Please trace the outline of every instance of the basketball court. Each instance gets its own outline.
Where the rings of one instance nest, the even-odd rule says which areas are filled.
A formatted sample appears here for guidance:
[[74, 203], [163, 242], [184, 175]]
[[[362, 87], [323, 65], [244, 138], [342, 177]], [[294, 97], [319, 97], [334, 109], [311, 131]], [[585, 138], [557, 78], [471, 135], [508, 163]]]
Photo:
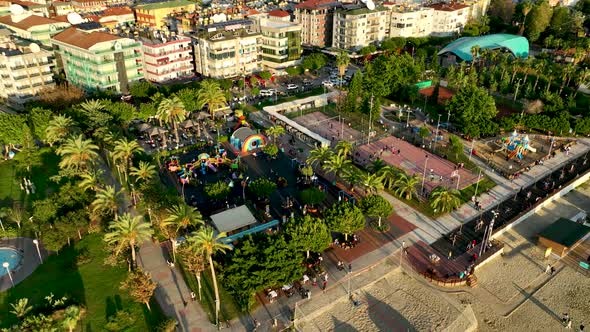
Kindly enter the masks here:
[[369, 144], [362, 145], [357, 148], [354, 157], [356, 162], [366, 167], [371, 164], [374, 160], [380, 159], [390, 165], [403, 170], [409, 175], [417, 175], [421, 177], [425, 174], [425, 188], [427, 193], [439, 186], [462, 189], [477, 182], [477, 175], [470, 171], [459, 167], [453, 163], [438, 156], [424, 150], [396, 137], [390, 136]]
[[306, 127], [310, 130], [331, 141], [335, 144], [339, 140], [344, 140], [352, 142], [362, 139], [363, 135], [358, 131], [348, 126], [349, 124], [340, 122], [338, 117], [330, 117], [323, 113], [319, 112], [314, 112], [300, 116], [293, 119], [296, 122]]

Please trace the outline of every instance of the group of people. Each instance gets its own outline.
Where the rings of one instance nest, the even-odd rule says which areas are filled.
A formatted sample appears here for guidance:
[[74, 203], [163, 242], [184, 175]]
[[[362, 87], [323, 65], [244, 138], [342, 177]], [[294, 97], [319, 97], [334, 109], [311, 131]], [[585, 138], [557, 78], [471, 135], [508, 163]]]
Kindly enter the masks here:
[[353, 240], [340, 242], [338, 238], [335, 239], [333, 243], [333, 245], [344, 249], [346, 250], [351, 249], [357, 246], [360, 242], [360, 238], [355, 234], [354, 233], [352, 239]]

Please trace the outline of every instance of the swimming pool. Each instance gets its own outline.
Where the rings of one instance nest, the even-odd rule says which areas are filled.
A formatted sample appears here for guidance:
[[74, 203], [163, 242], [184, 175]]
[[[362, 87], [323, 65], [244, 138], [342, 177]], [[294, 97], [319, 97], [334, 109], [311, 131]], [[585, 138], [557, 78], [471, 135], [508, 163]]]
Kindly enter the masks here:
[[17, 250], [10, 248], [0, 248], [0, 276], [6, 275], [6, 269], [1, 265], [5, 262], [9, 262], [9, 268], [11, 271], [15, 269], [20, 265], [22, 258], [21, 254]]

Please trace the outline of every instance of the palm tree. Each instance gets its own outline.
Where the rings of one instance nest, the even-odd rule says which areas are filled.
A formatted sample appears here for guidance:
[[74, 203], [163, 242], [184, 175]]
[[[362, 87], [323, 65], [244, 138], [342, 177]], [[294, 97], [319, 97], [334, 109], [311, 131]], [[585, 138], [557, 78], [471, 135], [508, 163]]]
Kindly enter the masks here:
[[120, 161], [123, 167], [123, 171], [126, 179], [127, 180], [128, 173], [131, 163], [132, 156], [136, 153], [143, 152], [143, 148], [134, 140], [130, 141], [126, 137], [116, 141], [112, 156], [113, 156], [113, 162], [116, 163]]
[[527, 1], [526, 1], [522, 3], [522, 7], [523, 21], [521, 26], [519, 30], [519, 35], [523, 35], [525, 29], [525, 25], [526, 21], [528, 15], [532, 9], [533, 6], [531, 2]]
[[307, 162], [308, 164], [313, 166], [316, 164], [320, 164], [320, 166], [327, 162], [334, 154], [332, 150], [331, 150], [327, 147], [320, 147], [310, 151], [309, 157], [307, 158]]
[[225, 231], [215, 235], [213, 228], [208, 226], [202, 228], [198, 231], [193, 233], [188, 239], [190, 246], [196, 250], [201, 250], [208, 258], [212, 276], [216, 300], [215, 304], [216, 324], [217, 326], [219, 323], [219, 317], [220, 303], [219, 292], [216, 277], [212, 256], [218, 252], [225, 253], [226, 250], [231, 250], [231, 246], [224, 243], [223, 240], [226, 236]]
[[164, 99], [160, 103], [158, 107], [157, 117], [163, 121], [166, 122], [172, 123], [175, 134], [177, 145], [180, 143], [177, 123], [186, 120], [187, 112], [184, 105], [177, 95]]
[[533, 91], [535, 91], [540, 77], [544, 71], [546, 65], [546, 61], [544, 60], [539, 60], [533, 65], [534, 71], [535, 69], [536, 77], [535, 82], [533, 86]]
[[343, 156], [348, 157], [351, 152], [352, 152], [353, 148], [353, 144], [347, 141], [339, 141], [336, 145], [335, 150], [336, 148], [337, 153], [340, 154], [345, 155]]
[[384, 189], [383, 180], [384, 177], [374, 173], [363, 173], [361, 177], [361, 183], [363, 187], [364, 187], [368, 194], [374, 194], [379, 190]]
[[383, 185], [389, 189], [393, 189], [395, 182], [398, 178], [400, 173], [400, 170], [392, 166], [388, 165], [387, 165], [377, 171], [377, 174], [383, 176]]
[[58, 115], [50, 120], [46, 129], [45, 130], [46, 139], [47, 143], [51, 146], [54, 144], [59, 142], [69, 135], [72, 131], [74, 126], [74, 121], [70, 118], [66, 116]]
[[351, 160], [347, 159], [345, 155], [337, 154], [336, 155], [332, 155], [332, 157], [322, 165], [322, 168], [329, 173], [333, 173], [338, 179], [342, 173], [351, 168], [352, 164]]
[[121, 192], [116, 190], [114, 187], [109, 185], [103, 189], [99, 189], [96, 193], [95, 199], [92, 203], [93, 208], [93, 212], [108, 213], [109, 215], [113, 215], [116, 220], [118, 217], [118, 212], [119, 206], [122, 202]]
[[385, 166], [386, 168], [386, 163], [381, 159], [377, 159], [373, 161], [368, 167], [369, 170], [374, 173], [379, 173]]
[[7, 211], [7, 215], [9, 219], [17, 223], [18, 228], [20, 229], [22, 224], [27, 218], [27, 214], [25, 210], [20, 206], [16, 205], [12, 208], [11, 208]]
[[115, 255], [119, 255], [124, 248], [129, 247], [131, 250], [132, 262], [135, 266], [136, 257], [135, 250], [135, 246], [150, 239], [153, 233], [153, 230], [150, 224], [143, 221], [141, 216], [131, 216], [128, 212], [117, 218], [109, 224], [109, 228], [111, 231], [105, 235], [104, 240], [111, 245], [115, 245]]
[[62, 322], [62, 326], [70, 332], [72, 332], [76, 327], [81, 317], [81, 311], [79, 307], [75, 305], [70, 305], [72, 306], [67, 307], [64, 312], [64, 316]]
[[578, 92], [578, 91], [582, 85], [586, 85], [588, 84], [588, 80], [590, 77], [590, 69], [586, 68], [587, 69], [584, 69], [576, 75], [575, 79], [576, 87], [573, 97], [575, 99]]
[[60, 161], [59, 166], [64, 169], [72, 169], [76, 171], [85, 170], [87, 169], [89, 165], [93, 163], [94, 159], [98, 157], [98, 146], [93, 143], [91, 139], [85, 139], [81, 134], [76, 137], [71, 137], [64, 142], [57, 150], [58, 155], [62, 156], [62, 160]]
[[198, 286], [198, 292], [199, 300], [202, 300], [201, 289], [202, 289], [201, 282], [201, 274], [205, 269], [205, 258], [203, 252], [201, 248], [192, 248], [188, 246], [180, 246], [179, 250], [181, 257], [182, 262], [184, 266], [190, 272], [194, 274], [197, 280]]
[[95, 169], [93, 168], [81, 174], [82, 180], [77, 185], [84, 190], [91, 190], [97, 192], [102, 186], [102, 176], [104, 172], [102, 169]]
[[226, 107], [226, 98], [224, 93], [219, 84], [216, 81], [208, 79], [201, 82], [198, 90], [197, 91], [197, 101], [200, 108], [207, 106], [209, 111], [212, 116], [216, 110]]
[[344, 51], [340, 51], [336, 58], [336, 64], [338, 68], [340, 80], [342, 80], [342, 76], [343, 77], [350, 62], [350, 58], [346, 52]]
[[85, 111], [91, 113], [97, 112], [101, 111], [105, 109], [105, 105], [102, 100], [97, 100], [91, 99], [93, 100], [88, 100], [80, 104], [80, 107]]
[[[161, 227], [170, 228], [175, 229], [175, 232], [169, 232], [169, 234], [177, 234], [181, 229], [186, 230], [190, 226], [203, 225], [204, 223], [202, 216], [198, 210], [190, 206], [185, 203], [182, 203], [167, 209], [168, 215], [161, 224]], [[176, 237], [169, 238], [171, 243], [173, 256], [173, 260], [175, 261], [175, 255]]]
[[394, 193], [400, 197], [405, 197], [406, 200], [411, 200], [415, 194], [417, 196], [417, 190], [416, 188], [419, 182], [419, 178], [415, 175], [409, 176], [404, 173], [400, 173], [397, 180], [395, 181], [394, 186], [396, 189]]
[[461, 205], [460, 194], [458, 190], [443, 188], [445, 187], [438, 187], [430, 193], [430, 204], [434, 211], [449, 212]]
[[33, 308], [29, 305], [28, 300], [29, 302], [28, 298], [21, 298], [15, 303], [9, 305], [13, 308], [10, 312], [16, 316], [17, 318], [22, 320]]
[[155, 166], [146, 161], [140, 161], [138, 167], [131, 167], [131, 170], [130, 175], [134, 176], [136, 178], [135, 182], [143, 181], [144, 183], [149, 181], [156, 176], [157, 172]]
[[347, 182], [349, 185], [351, 190], [355, 190], [354, 189], [355, 186], [361, 183], [362, 179], [362, 174], [355, 168], [350, 168], [345, 170], [342, 175], [343, 180]]
[[285, 134], [286, 131], [285, 128], [279, 125], [274, 125], [267, 129], [266, 132], [267, 136], [271, 137], [274, 143], [275, 142], [276, 144], [276, 139], [281, 136]]

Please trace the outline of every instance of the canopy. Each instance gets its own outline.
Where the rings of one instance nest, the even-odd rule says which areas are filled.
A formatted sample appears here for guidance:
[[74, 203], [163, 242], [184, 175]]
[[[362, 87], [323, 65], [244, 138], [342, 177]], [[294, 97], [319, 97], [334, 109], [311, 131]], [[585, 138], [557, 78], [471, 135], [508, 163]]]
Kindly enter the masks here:
[[209, 113], [200, 111], [202, 112], [198, 112], [194, 118], [198, 121], [203, 120], [207, 118], [209, 118], [212, 116]]
[[153, 127], [149, 124], [145, 123], [142, 123], [137, 127], [140, 132], [144, 132], [148, 130]]
[[209, 154], [205, 153], [202, 153], [198, 155], [198, 160], [201, 160], [210, 158]]
[[219, 232], [230, 232], [244, 227], [250, 225], [255, 224], [257, 221], [250, 211], [246, 205], [243, 205], [238, 207], [226, 210], [217, 214], [211, 216], [211, 220]]
[[190, 128], [196, 126], [197, 124], [196, 122], [190, 119], [187, 120], [182, 122], [181, 121], [180, 126], [183, 128]]
[[161, 127], [154, 127], [148, 130], [148, 134], [151, 136], [160, 135], [168, 132], [168, 130]]

